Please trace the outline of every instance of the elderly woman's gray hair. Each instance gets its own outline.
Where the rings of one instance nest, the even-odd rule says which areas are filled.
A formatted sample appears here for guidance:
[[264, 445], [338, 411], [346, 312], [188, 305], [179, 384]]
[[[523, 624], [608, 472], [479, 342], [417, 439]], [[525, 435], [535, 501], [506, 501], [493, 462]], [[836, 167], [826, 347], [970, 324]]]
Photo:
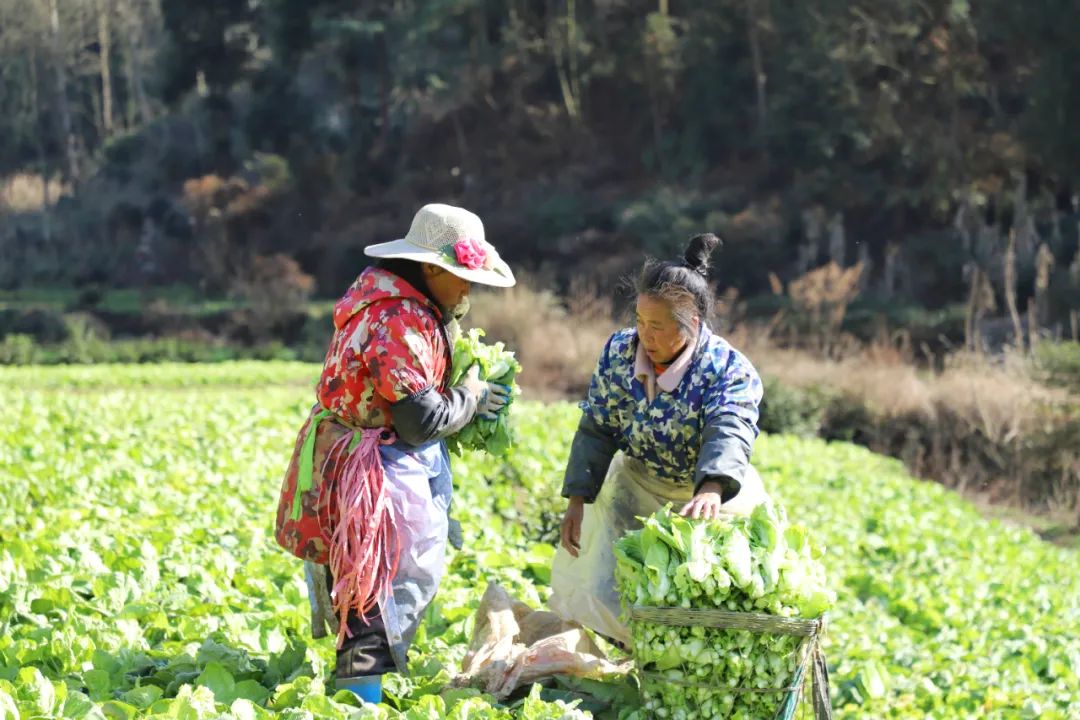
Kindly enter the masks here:
[[647, 260], [635, 284], [636, 293], [665, 301], [670, 307], [673, 315], [686, 335], [696, 334], [698, 322], [708, 320], [713, 310], [713, 293], [708, 281], [710, 257], [714, 249], [721, 245], [721, 240], [715, 234], [707, 233], [691, 238], [681, 261], [669, 261]]

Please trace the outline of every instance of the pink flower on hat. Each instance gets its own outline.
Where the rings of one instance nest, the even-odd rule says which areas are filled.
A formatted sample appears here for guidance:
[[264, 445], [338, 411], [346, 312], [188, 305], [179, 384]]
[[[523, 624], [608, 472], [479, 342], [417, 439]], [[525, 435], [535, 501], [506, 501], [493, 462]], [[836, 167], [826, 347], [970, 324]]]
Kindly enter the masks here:
[[489, 261], [489, 253], [486, 244], [479, 240], [472, 238], [465, 238], [456, 242], [453, 246], [454, 254], [459, 265], [471, 270], [478, 270], [486, 267]]

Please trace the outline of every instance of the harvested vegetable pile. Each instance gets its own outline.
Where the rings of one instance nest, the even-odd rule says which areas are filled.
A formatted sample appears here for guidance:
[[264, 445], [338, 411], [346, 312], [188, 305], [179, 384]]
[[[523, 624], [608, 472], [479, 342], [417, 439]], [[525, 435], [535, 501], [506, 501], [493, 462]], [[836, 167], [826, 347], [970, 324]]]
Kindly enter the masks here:
[[[485, 334], [482, 329], [475, 328], [458, 337], [455, 343], [451, 373], [451, 386], [459, 384], [471, 366], [478, 363], [480, 369], [479, 376], [481, 380], [511, 386], [511, 402], [520, 392], [514, 378], [522, 370], [513, 352], [506, 350], [502, 341], [489, 346], [480, 340]], [[477, 416], [460, 431], [447, 439], [448, 449], [460, 456], [465, 450], [482, 450], [494, 456], [503, 456], [512, 444], [512, 435], [507, 418], [509, 405], [493, 420]]]
[[[836, 599], [826, 584], [821, 549], [813, 546], [804, 527], [789, 524], [782, 509], [762, 504], [749, 517], [690, 520], [663, 509], [647, 519], [643, 528], [626, 534], [616, 545], [616, 580], [626, 606], [718, 609], [736, 612], [764, 613], [782, 617], [818, 618]], [[668, 626], [636, 621], [632, 625], [633, 650], [643, 677], [644, 710], [655, 718], [772, 718], [785, 698], [785, 692], [765, 692], [795, 685], [803, 639], [795, 636], [693, 626]]]

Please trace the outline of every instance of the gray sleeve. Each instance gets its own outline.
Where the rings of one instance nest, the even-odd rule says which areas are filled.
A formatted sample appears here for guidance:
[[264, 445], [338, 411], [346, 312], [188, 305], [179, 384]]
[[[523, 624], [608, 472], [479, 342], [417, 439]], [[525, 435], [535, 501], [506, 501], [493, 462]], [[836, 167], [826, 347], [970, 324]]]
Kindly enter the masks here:
[[440, 393], [436, 388], [430, 386], [419, 392], [390, 406], [394, 429], [399, 438], [411, 445], [417, 446], [452, 435], [457, 432], [472, 420], [476, 412], [476, 399], [469, 391], [462, 387], [451, 388], [447, 394]]
[[562, 493], [562, 497], [583, 496], [586, 503], [594, 502], [602, 486], [612, 459], [617, 449], [615, 438], [598, 426], [588, 413], [583, 414], [572, 442], [570, 456], [565, 473]]
[[737, 495], [749, 464], [752, 447], [756, 436], [755, 428], [746, 420], [734, 414], [726, 413], [720, 415], [705, 427], [694, 480], [695, 493], [706, 480], [720, 482], [724, 487], [722, 498], [725, 502]]

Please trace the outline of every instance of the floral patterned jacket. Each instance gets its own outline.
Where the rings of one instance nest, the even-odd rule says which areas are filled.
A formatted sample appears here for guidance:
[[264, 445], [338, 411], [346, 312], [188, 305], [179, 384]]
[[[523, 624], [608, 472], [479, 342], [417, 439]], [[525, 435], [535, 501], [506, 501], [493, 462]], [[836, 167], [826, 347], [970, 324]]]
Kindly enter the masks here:
[[[439, 310], [421, 293], [398, 276], [377, 268], [365, 269], [334, 308], [335, 330], [316, 391], [318, 400], [297, 436], [293, 454], [282, 484], [274, 534], [282, 546], [302, 559], [325, 564], [329, 557], [329, 531], [339, 518], [332, 493], [326, 491], [338, 474], [342, 458], [330, 453], [335, 444], [358, 428], [374, 433], [377, 429], [395, 427], [392, 406], [405, 413], [412, 398], [426, 390], [444, 390], [451, 360]], [[381, 450], [408, 454], [414, 464], [441, 468], [432, 482], [432, 494], [449, 507], [451, 484], [445, 444], [440, 441], [419, 446], [407, 444]], [[303, 451], [310, 434], [315, 434], [307, 459]], [[300, 512], [295, 511], [298, 497]]]
[[702, 324], [689, 370], [672, 392], [660, 392], [650, 401], [642, 381], [635, 375], [635, 359], [638, 341], [636, 329], [624, 329], [611, 336], [602, 352], [585, 400], [581, 404], [583, 415], [571, 449], [562, 494], [582, 496], [591, 503], [600, 490], [614, 453], [620, 451], [643, 462], [656, 478], [679, 484], [692, 484], [695, 489], [707, 479], [723, 483], [725, 499], [735, 495], [748, 466], [752, 444], [757, 435], [758, 406], [762, 397], [762, 385], [757, 372], [748, 360], [721, 337]]
[[445, 388], [451, 361], [449, 341], [442, 324], [440, 310], [419, 291], [398, 276], [373, 266], [363, 271], [333, 310], [335, 330], [317, 389], [318, 403], [350, 426], [368, 428], [393, 426], [391, 405], [414, 395], [427, 387]]

